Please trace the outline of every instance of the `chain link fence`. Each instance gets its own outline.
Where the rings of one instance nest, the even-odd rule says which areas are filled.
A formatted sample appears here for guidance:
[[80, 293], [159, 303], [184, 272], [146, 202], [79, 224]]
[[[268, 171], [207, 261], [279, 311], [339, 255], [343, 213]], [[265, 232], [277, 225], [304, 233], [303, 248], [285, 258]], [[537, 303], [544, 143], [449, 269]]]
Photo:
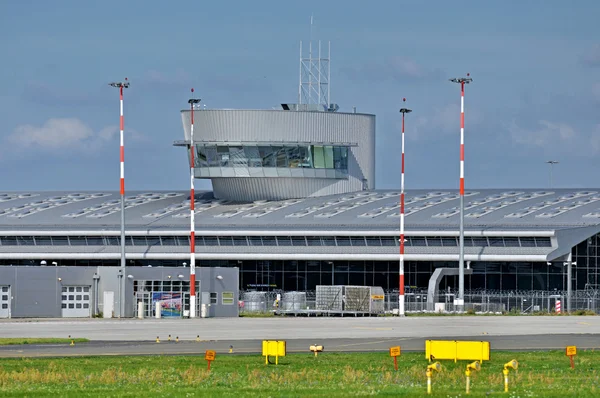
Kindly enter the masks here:
[[[511, 314], [526, 314], [567, 312], [568, 304], [567, 292], [558, 290], [548, 291], [527, 291], [472, 290], [465, 291], [464, 304], [464, 311], [478, 313]], [[280, 310], [316, 310], [316, 291], [296, 292], [287, 292], [275, 290], [270, 292], [250, 291], [240, 291], [239, 305], [241, 314], [251, 314], [272, 313]], [[458, 292], [451, 290], [447, 290], [440, 293], [433, 303], [427, 303], [427, 289], [408, 289], [405, 293], [405, 312], [410, 313], [434, 313], [439, 312], [448, 313], [455, 312], [459, 309], [453, 304]], [[571, 312], [575, 313], [585, 311], [600, 314], [600, 288], [587, 288], [572, 292], [571, 303]], [[399, 295], [397, 289], [385, 291], [384, 307], [387, 314], [397, 313], [399, 306]]]
[[[568, 296], [567, 291], [554, 290], [550, 291], [524, 291], [516, 290], [512, 291], [486, 290], [477, 290], [465, 291], [464, 300], [464, 311], [479, 313], [518, 313], [523, 314], [567, 312]], [[455, 312], [458, 308], [454, 304], [458, 291], [448, 290], [440, 293], [433, 303], [427, 303], [427, 289], [407, 291], [405, 297], [405, 311], [410, 312]], [[571, 303], [571, 312], [585, 311], [600, 313], [600, 289], [586, 289], [572, 292]], [[386, 292], [387, 309], [392, 312], [398, 308], [398, 289]]]

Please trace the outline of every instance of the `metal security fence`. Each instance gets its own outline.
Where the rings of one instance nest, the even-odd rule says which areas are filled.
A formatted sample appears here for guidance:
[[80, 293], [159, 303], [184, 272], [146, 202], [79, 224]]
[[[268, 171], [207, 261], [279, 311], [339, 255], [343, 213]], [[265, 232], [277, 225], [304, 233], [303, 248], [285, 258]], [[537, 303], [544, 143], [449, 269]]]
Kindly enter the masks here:
[[[520, 291], [473, 290], [465, 292], [465, 300], [464, 311], [478, 313], [511, 314], [528, 314], [561, 312], [566, 314], [568, 306], [568, 295], [566, 291], [557, 290], [549, 291]], [[257, 313], [265, 313], [282, 310], [318, 310], [316, 291], [294, 292], [275, 291], [263, 292], [246, 291], [240, 293], [240, 314]], [[440, 312], [447, 313], [456, 312], [460, 309], [453, 304], [458, 292], [449, 290], [440, 293], [432, 304], [427, 302], [427, 289], [411, 290], [405, 293], [405, 311], [409, 313], [433, 313]], [[586, 286], [585, 290], [573, 291], [571, 299], [571, 312], [577, 312], [586, 311], [600, 314], [600, 287], [592, 286]], [[385, 313], [392, 314], [398, 312], [398, 290], [385, 290], [383, 306]]]
[[[567, 312], [568, 296], [567, 291], [556, 290], [548, 291], [518, 291], [473, 290], [465, 291], [464, 302], [464, 311], [472, 311], [478, 313], [520, 313], [527, 314], [538, 313]], [[453, 312], [457, 311], [454, 301], [457, 295], [456, 291], [448, 290], [440, 293], [431, 304], [427, 302], [427, 291], [424, 289], [407, 292], [405, 296], [405, 311], [410, 312]], [[571, 312], [582, 311], [591, 311], [600, 314], [600, 289], [588, 288], [584, 290], [573, 291], [571, 297]], [[393, 311], [398, 309], [398, 290], [386, 291], [386, 310]]]

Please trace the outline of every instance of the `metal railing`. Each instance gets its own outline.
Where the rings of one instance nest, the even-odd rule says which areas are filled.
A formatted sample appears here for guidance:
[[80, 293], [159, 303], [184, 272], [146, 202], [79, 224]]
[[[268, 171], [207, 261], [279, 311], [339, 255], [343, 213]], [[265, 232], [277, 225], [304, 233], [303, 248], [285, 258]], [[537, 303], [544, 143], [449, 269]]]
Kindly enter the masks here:
[[[554, 290], [550, 291], [531, 291], [515, 290], [511, 291], [489, 290], [477, 290], [465, 291], [464, 300], [464, 311], [480, 313], [508, 313], [521, 314], [567, 312], [568, 296], [567, 291]], [[406, 312], [455, 312], [458, 308], [453, 304], [458, 292], [451, 290], [440, 293], [433, 303], [427, 303], [427, 291], [425, 289], [409, 291], [405, 296]], [[600, 314], [600, 289], [587, 289], [572, 292], [571, 301], [571, 312], [584, 311], [591, 311]], [[398, 308], [398, 290], [385, 292], [388, 309]], [[557, 300], [560, 303], [557, 310]]]
[[[568, 306], [568, 296], [566, 291], [555, 290], [549, 291], [528, 291], [516, 290], [512, 291], [486, 290], [477, 290], [465, 291], [464, 304], [464, 311], [471, 313], [515, 314], [557, 313], [557, 301], [560, 301], [560, 313], [566, 313]], [[247, 294], [256, 292], [240, 291], [240, 314], [255, 313], [267, 313], [275, 311], [281, 308], [298, 308], [310, 310], [316, 309], [316, 291], [305, 291], [305, 299], [295, 301], [295, 295], [291, 299], [277, 301], [277, 295], [283, 298], [285, 292], [279, 291], [261, 292], [257, 295]], [[439, 294], [434, 303], [427, 303], [427, 290], [411, 289], [405, 293], [405, 311], [409, 313], [434, 313], [438, 312], [451, 313], [459, 310], [453, 303], [458, 292], [451, 290], [447, 290]], [[585, 290], [573, 291], [571, 299], [571, 313], [584, 311], [600, 314], [600, 288], [587, 286]], [[398, 309], [398, 289], [385, 291], [385, 313], [395, 313]], [[249, 297], [255, 299], [248, 301]]]

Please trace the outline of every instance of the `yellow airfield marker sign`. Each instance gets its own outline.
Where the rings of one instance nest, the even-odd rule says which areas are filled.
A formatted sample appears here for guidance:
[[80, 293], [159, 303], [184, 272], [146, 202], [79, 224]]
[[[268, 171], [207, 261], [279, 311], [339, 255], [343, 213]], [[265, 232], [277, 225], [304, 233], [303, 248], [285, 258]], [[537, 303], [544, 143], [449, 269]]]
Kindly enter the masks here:
[[216, 351], [212, 350], [206, 350], [205, 353], [205, 359], [208, 363], [208, 370], [210, 370], [211, 366], [211, 361], [214, 361], [216, 357]]
[[394, 366], [396, 371], [398, 370], [397, 359], [397, 357], [401, 355], [401, 348], [400, 346], [396, 346], [394, 347], [390, 347], [389, 352], [390, 350], [390, 356], [394, 358]]
[[573, 357], [577, 354], [577, 351], [576, 346], [567, 346], [566, 349], [566, 356], [569, 356], [570, 360], [570, 364], [572, 369], [574, 369], [574, 361]]

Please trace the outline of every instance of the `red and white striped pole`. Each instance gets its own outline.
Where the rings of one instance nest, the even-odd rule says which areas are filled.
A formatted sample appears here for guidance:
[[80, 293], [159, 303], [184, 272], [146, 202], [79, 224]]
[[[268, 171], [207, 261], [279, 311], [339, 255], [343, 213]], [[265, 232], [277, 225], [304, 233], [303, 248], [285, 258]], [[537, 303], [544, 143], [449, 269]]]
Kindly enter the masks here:
[[460, 132], [460, 189], [459, 187], [460, 196], [463, 197], [464, 195], [464, 89], [465, 83], [463, 80], [461, 83], [461, 103]]
[[[123, 92], [123, 86], [120, 86], [120, 195], [123, 197], [125, 193], [124, 167], [124, 120], [123, 99], [124, 99]], [[124, 79], [127, 81], [127, 78]]]
[[125, 307], [124, 304], [124, 295], [125, 281], [124, 276], [126, 263], [125, 252], [125, 193], [124, 170], [124, 130], [123, 93], [123, 88], [128, 88], [130, 84], [126, 77], [124, 82], [114, 82], [109, 84], [110, 86], [119, 88], [120, 98], [120, 179], [121, 225], [121, 267], [119, 276], [121, 279], [119, 295], [119, 317], [124, 316]]
[[[202, 100], [198, 99], [192, 98], [187, 101], [190, 105], [191, 116], [190, 135], [190, 318], [196, 318], [196, 291], [195, 268], [195, 192], [194, 183], [195, 176], [194, 174], [195, 164], [194, 125], [194, 107]], [[195, 93], [193, 87], [191, 90], [192, 94]]]
[[453, 78], [449, 81], [461, 84], [461, 102], [460, 131], [460, 183], [459, 187], [460, 205], [459, 243], [459, 293], [456, 302], [459, 311], [464, 310], [464, 228], [464, 156], [465, 155], [464, 148], [464, 91], [465, 84], [468, 84], [473, 81], [468, 72], [466, 78]]
[[[404, 228], [405, 208], [405, 191], [404, 193], [405, 178], [405, 114], [412, 112], [412, 110], [405, 108], [401, 108], [399, 112], [402, 113], [401, 151], [402, 149], [401, 160], [401, 182], [400, 205], [400, 238], [399, 242], [400, 248], [399, 283], [399, 316], [405, 316], [405, 291], [404, 274], [405, 234]], [[403, 98], [403, 102], [405, 102], [407, 98]]]

